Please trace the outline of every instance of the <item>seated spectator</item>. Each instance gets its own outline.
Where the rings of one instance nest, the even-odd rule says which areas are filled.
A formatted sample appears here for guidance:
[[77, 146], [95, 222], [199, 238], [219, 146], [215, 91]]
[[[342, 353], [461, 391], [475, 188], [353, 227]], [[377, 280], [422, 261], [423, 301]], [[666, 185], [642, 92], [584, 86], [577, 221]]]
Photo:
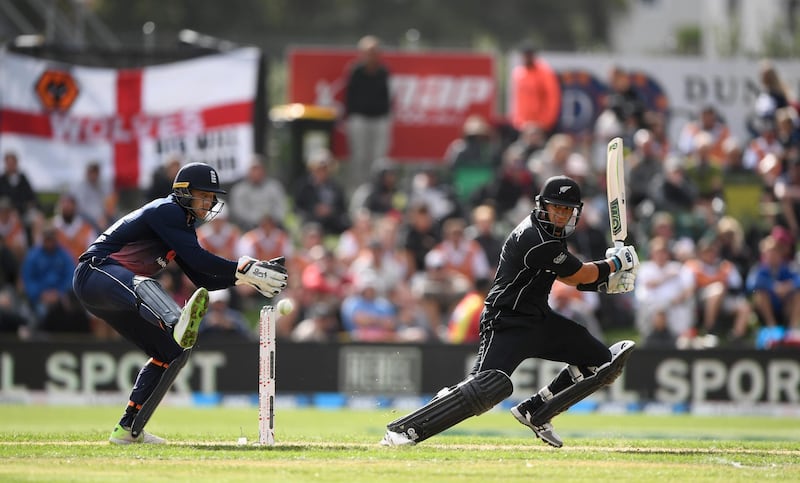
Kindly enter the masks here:
[[390, 300], [397, 310], [397, 315], [396, 338], [397, 342], [418, 343], [439, 340], [438, 334], [434, 332], [426, 313], [415, 298], [413, 293], [406, 284], [399, 284], [394, 287], [390, 294]]
[[657, 325], [655, 320], [663, 314], [666, 328], [674, 338], [691, 335], [691, 330], [695, 327], [694, 290], [693, 278], [689, 272], [683, 268], [681, 263], [672, 259], [667, 240], [659, 236], [649, 241], [649, 260], [643, 260], [639, 268], [634, 292], [636, 303], [636, 324], [640, 334], [646, 338]]
[[147, 201], [167, 196], [173, 192], [173, 183], [176, 176], [182, 165], [181, 159], [177, 157], [172, 157], [166, 161], [163, 165], [159, 166], [153, 171], [150, 186], [146, 193]]
[[0, 197], [0, 238], [2, 238], [5, 246], [9, 249], [18, 260], [23, 260], [28, 247], [28, 241], [24, 224], [14, 209], [9, 197]]
[[450, 218], [443, 223], [443, 239], [434, 249], [443, 256], [445, 267], [448, 271], [463, 274], [471, 283], [480, 278], [493, 278], [486, 255], [482, 247], [477, 241], [468, 239], [465, 235], [466, 222], [460, 218]]
[[451, 312], [447, 325], [447, 342], [454, 344], [476, 344], [479, 340], [480, 318], [483, 310], [485, 298], [491, 286], [491, 281], [487, 279], [477, 279], [474, 288], [464, 295]]
[[388, 299], [379, 296], [375, 287], [378, 283], [377, 275], [368, 271], [356, 274], [354, 292], [346, 297], [342, 302], [341, 309], [341, 318], [343, 326], [351, 340], [362, 342], [390, 342], [396, 340], [397, 317], [397, 310]]
[[472, 224], [466, 228], [465, 232], [468, 238], [474, 240], [480, 245], [489, 264], [489, 270], [490, 274], [487, 278], [492, 279], [499, 263], [501, 248], [502, 250], [503, 239], [496, 235], [495, 228], [496, 217], [494, 208], [488, 205], [480, 205], [472, 210]]
[[113, 189], [109, 180], [102, 179], [100, 162], [92, 161], [87, 165], [84, 179], [72, 188], [70, 192], [75, 199], [81, 216], [94, 226], [96, 232], [102, 232], [118, 218], [118, 195]]
[[267, 210], [280, 224], [286, 217], [288, 197], [281, 182], [267, 175], [267, 171], [260, 157], [256, 156], [252, 161], [249, 167], [245, 178], [234, 183], [231, 188], [229, 198], [230, 218], [245, 231], [255, 228]]
[[444, 256], [437, 250], [432, 250], [425, 256], [425, 271], [417, 273], [411, 277], [410, 286], [415, 298], [425, 311], [433, 331], [442, 339], [446, 339], [447, 321], [455, 306], [474, 286], [464, 275], [446, 269]]
[[[746, 283], [747, 290], [751, 294], [754, 307], [760, 323], [760, 331], [767, 333], [777, 328], [782, 334], [787, 330], [796, 329], [800, 321], [800, 277], [786, 258], [777, 241], [771, 236], [767, 236], [759, 243], [759, 250], [761, 257], [759, 264], [753, 267], [747, 278]], [[768, 348], [781, 341], [764, 341], [760, 335], [757, 339], [763, 342], [757, 348]]]
[[368, 243], [373, 237], [373, 225], [374, 217], [371, 211], [364, 208], [356, 211], [353, 215], [353, 224], [338, 237], [336, 249], [335, 250], [337, 258], [346, 265], [350, 265], [357, 256], [366, 248]]
[[650, 191], [655, 210], [672, 213], [675, 221], [674, 226], [679, 236], [692, 236], [695, 227], [694, 210], [698, 197], [698, 188], [687, 175], [683, 159], [672, 154], [665, 160], [663, 173], [652, 180], [650, 186]]
[[454, 187], [460, 203], [464, 205], [470, 200], [474, 192], [492, 179], [496, 170], [496, 158], [497, 153], [489, 123], [481, 115], [470, 115], [464, 123], [461, 137], [452, 141], [448, 147], [444, 156], [444, 160], [450, 171]]
[[201, 322], [199, 332], [204, 340], [216, 337], [239, 338], [245, 340], [257, 340], [255, 334], [248, 324], [242, 312], [241, 312], [229, 306], [231, 295], [229, 289], [209, 291], [209, 300], [208, 310]]
[[32, 326], [34, 326], [30, 312], [25, 304], [20, 303], [16, 293], [13, 289], [9, 288], [0, 289], [0, 337], [4, 334], [16, 334], [20, 339], [25, 340], [30, 338], [32, 334]]
[[473, 206], [484, 204], [494, 206], [497, 212], [498, 219], [508, 224], [516, 224], [517, 220], [531, 211], [534, 194], [538, 191], [533, 174], [528, 170], [527, 163], [528, 158], [522, 146], [512, 144], [502, 154], [502, 160], [495, 176], [478, 190], [474, 194], [470, 201]]
[[320, 244], [308, 250], [311, 262], [303, 271], [301, 277], [301, 285], [297, 298], [300, 303], [301, 307], [310, 307], [323, 303], [332, 306], [337, 309], [341, 301], [347, 294], [351, 287], [352, 279], [348, 271], [348, 267], [340, 262], [330, 250]]
[[[262, 215], [259, 225], [243, 234], [237, 244], [237, 255], [234, 259], [246, 254], [260, 260], [268, 260], [278, 257], [284, 257], [288, 260], [293, 256], [294, 252], [292, 240], [288, 233], [278, 225], [271, 214], [267, 213]], [[236, 293], [242, 297], [245, 307], [259, 303], [261, 298], [254, 288], [247, 285], [236, 285]]]
[[345, 195], [341, 186], [332, 178], [331, 173], [335, 161], [330, 151], [326, 149], [316, 149], [309, 154], [307, 161], [308, 174], [299, 180], [293, 192], [295, 207], [303, 222], [313, 221], [319, 223], [328, 235], [339, 235], [350, 226]]
[[86, 312], [77, 300], [72, 289], [72, 278], [76, 263], [68, 251], [59, 244], [56, 232], [51, 225], [43, 230], [41, 244], [36, 245], [27, 253], [22, 266], [22, 274], [25, 290], [37, 321], [37, 329], [44, 332], [72, 332], [89, 333], [91, 329]]
[[364, 209], [377, 216], [383, 216], [400, 213], [404, 207], [404, 200], [399, 188], [399, 176], [396, 168], [383, 161], [377, 161], [373, 166], [373, 173], [370, 180], [357, 188], [353, 193], [350, 200], [350, 215], [354, 218], [359, 210]]
[[556, 281], [553, 286], [549, 296], [549, 304], [553, 310], [566, 317], [573, 320], [587, 329], [593, 336], [599, 340], [604, 340], [603, 332], [597, 319], [596, 313], [600, 306], [599, 294], [597, 292], [581, 291], [573, 286]]
[[701, 318], [702, 330], [707, 333], [721, 335], [721, 326], [725, 323], [730, 326], [730, 342], [742, 341], [746, 335], [752, 310], [749, 302], [744, 295], [744, 285], [742, 277], [736, 267], [732, 262], [722, 259], [719, 254], [719, 244], [717, 240], [706, 236], [698, 242], [698, 257], [687, 260], [684, 265], [693, 275], [696, 289], [695, 298]]
[[426, 203], [418, 201], [410, 205], [407, 211], [401, 237], [401, 244], [412, 272], [417, 273], [425, 271], [425, 258], [428, 252], [434, 248], [441, 240], [440, 230], [431, 213]]
[[700, 138], [695, 137], [700, 133], [707, 133], [710, 145], [708, 152], [708, 156], [713, 159], [713, 164], [718, 165], [722, 164], [724, 157], [724, 151], [723, 146], [725, 142], [730, 136], [730, 130], [725, 121], [720, 117], [713, 105], [706, 105], [700, 112], [699, 119], [686, 123], [679, 134], [678, 143], [678, 148], [682, 154], [688, 156], [695, 152], [698, 147], [696, 143]]
[[67, 249], [72, 256], [76, 264], [79, 257], [86, 249], [97, 237], [98, 233], [94, 226], [82, 217], [79, 213], [79, 209], [76, 198], [71, 194], [63, 194], [60, 198], [56, 209], [56, 213], [52, 220], [52, 224], [56, 231], [58, 239], [60, 245]]
[[237, 245], [242, 236], [240, 228], [229, 219], [229, 209], [225, 203], [216, 216], [208, 222], [204, 223], [197, 228], [197, 235], [199, 244], [204, 248], [222, 257], [232, 260], [238, 260]]
[[340, 330], [338, 320], [336, 306], [325, 302], [319, 302], [310, 306], [307, 310], [307, 317], [298, 323], [292, 331], [290, 337], [293, 342], [316, 342], [323, 343], [334, 342], [338, 340]]
[[436, 224], [441, 224], [445, 219], [461, 215], [461, 207], [453, 190], [451, 185], [442, 181], [436, 171], [432, 169], [425, 169], [415, 174], [412, 179], [410, 191], [408, 195], [409, 205], [414, 206], [421, 203], [426, 205]]

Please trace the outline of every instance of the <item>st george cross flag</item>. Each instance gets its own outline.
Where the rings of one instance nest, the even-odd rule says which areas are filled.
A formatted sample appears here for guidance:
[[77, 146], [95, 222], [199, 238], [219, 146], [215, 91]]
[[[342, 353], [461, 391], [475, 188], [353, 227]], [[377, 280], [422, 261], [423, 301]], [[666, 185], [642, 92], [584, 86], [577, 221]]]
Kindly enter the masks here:
[[248, 47], [188, 60], [133, 69], [98, 68], [61, 63], [0, 50], [0, 154], [13, 150], [19, 157], [21, 167], [37, 191], [60, 191], [76, 184], [84, 177], [85, 166], [93, 161], [101, 164], [104, 178], [112, 179], [118, 188], [146, 188], [150, 183], [153, 171], [170, 159], [177, 157], [183, 162], [206, 162], [217, 168], [223, 183], [235, 181], [243, 176], [252, 157], [254, 148], [254, 117], [260, 57], [260, 49]]

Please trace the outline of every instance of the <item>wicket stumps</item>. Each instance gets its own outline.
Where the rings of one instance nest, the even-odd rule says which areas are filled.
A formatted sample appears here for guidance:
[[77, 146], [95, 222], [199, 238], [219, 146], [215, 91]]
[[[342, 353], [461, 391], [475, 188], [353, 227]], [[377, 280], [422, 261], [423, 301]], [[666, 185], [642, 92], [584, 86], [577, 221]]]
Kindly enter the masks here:
[[259, 445], [274, 445], [274, 411], [275, 389], [275, 351], [276, 343], [275, 330], [276, 312], [274, 306], [263, 306], [260, 312], [259, 321]]

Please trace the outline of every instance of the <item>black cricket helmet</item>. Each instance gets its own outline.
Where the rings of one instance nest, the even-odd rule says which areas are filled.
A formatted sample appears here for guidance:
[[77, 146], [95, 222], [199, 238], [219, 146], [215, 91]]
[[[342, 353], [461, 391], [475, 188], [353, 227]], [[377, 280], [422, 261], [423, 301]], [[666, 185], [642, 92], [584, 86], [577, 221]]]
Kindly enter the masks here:
[[[217, 215], [222, 207], [223, 203], [217, 199], [216, 194], [226, 194], [227, 192], [220, 187], [218, 172], [208, 164], [196, 162], [187, 164], [180, 169], [174, 179], [173, 184], [173, 192], [177, 203], [189, 211], [191, 215], [204, 221], [209, 221]], [[198, 217], [191, 205], [195, 196], [191, 195], [193, 190], [215, 193], [214, 202], [204, 218]]]
[[[548, 179], [544, 184], [535, 199], [534, 216], [542, 228], [550, 234], [559, 238], [565, 238], [573, 233], [580, 217], [583, 205], [580, 187], [574, 180], [566, 176], [555, 176]], [[551, 221], [547, 209], [547, 204], [569, 207], [573, 209], [572, 215], [566, 224], [562, 228]]]

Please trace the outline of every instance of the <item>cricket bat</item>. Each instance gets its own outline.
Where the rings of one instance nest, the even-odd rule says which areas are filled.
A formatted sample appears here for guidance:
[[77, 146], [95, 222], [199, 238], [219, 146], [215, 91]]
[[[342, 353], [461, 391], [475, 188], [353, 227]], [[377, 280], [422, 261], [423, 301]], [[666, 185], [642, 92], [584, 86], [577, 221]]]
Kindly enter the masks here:
[[625, 176], [623, 160], [623, 142], [620, 137], [616, 137], [609, 142], [607, 148], [607, 169], [606, 173], [607, 181], [607, 197], [611, 238], [617, 248], [623, 246], [627, 235], [626, 195], [625, 188]]

